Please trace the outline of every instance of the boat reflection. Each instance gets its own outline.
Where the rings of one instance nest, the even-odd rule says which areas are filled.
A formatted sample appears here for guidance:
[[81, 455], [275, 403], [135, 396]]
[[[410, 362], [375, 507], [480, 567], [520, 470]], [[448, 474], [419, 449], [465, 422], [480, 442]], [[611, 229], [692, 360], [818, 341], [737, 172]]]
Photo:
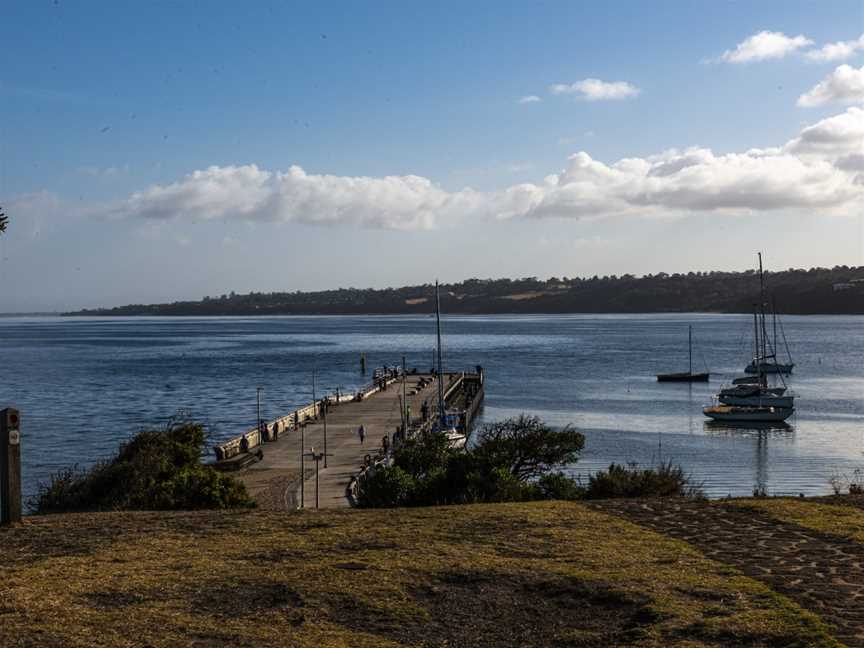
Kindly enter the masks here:
[[784, 422], [753, 422], [739, 423], [716, 421], [705, 421], [702, 428], [706, 434], [712, 436], [735, 436], [755, 439], [755, 469], [753, 491], [753, 496], [766, 496], [773, 493], [769, 493], [768, 454], [768, 445], [769, 439], [791, 439], [794, 435], [794, 427]]
[[724, 433], [732, 434], [737, 433], [741, 434], [766, 432], [776, 432], [778, 436], [789, 436], [789, 433], [794, 433], [794, 427], [786, 422], [780, 421], [755, 421], [737, 422], [712, 420], [710, 421], [703, 421], [703, 431], [709, 434], [720, 434]]

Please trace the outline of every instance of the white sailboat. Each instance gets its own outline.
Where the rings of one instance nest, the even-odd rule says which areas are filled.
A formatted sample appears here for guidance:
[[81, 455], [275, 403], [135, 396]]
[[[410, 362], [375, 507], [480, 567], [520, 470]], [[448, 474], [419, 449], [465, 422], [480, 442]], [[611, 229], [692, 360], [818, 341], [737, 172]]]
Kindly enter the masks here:
[[742, 423], [759, 422], [783, 422], [794, 413], [794, 408], [753, 406], [718, 405], [707, 407], [703, 411], [705, 415], [717, 421]]
[[441, 338], [440, 305], [439, 285], [436, 279], [435, 289], [437, 352], [438, 390], [438, 418], [435, 429], [443, 432], [447, 438], [449, 447], [456, 449], [464, 449], [467, 443], [467, 429], [464, 433], [459, 431], [455, 425], [451, 425], [448, 419], [444, 394], [444, 385], [445, 375], [443, 368]]
[[[775, 305], [772, 300], [773, 347], [768, 349], [767, 336], [765, 334], [765, 342], [762, 354], [757, 351], [750, 363], [744, 368], [745, 374], [777, 374], [786, 375], [791, 374], [795, 364], [792, 360], [781, 322], [780, 326], [787, 357], [790, 361], [786, 363], [780, 363], [777, 356], [778, 348], [777, 332], [778, 328], [778, 319]], [[760, 287], [762, 284], [762, 266], [760, 253]], [[765, 333], [764, 324], [764, 311], [763, 314], [763, 334]], [[764, 305], [764, 286], [763, 289], [763, 307]]]
[[769, 373], [780, 375], [781, 381], [783, 372], [776, 369], [776, 354], [768, 354], [767, 333], [765, 323], [765, 307], [763, 275], [761, 253], [759, 253], [760, 285], [761, 306], [754, 314], [754, 331], [755, 351], [754, 365], [756, 376], [755, 383], [742, 381], [736, 378], [731, 387], [724, 388], [718, 393], [717, 398], [720, 404], [705, 407], [702, 412], [708, 417], [718, 421], [729, 422], [783, 422], [794, 413], [794, 395], [786, 392], [786, 386], [768, 387], [766, 372], [762, 370], [763, 366], [773, 360], [774, 370]]

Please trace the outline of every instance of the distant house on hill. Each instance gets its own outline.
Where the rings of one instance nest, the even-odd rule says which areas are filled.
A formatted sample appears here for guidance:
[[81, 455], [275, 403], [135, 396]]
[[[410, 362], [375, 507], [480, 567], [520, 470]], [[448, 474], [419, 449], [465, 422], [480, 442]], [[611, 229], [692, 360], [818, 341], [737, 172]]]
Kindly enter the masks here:
[[846, 282], [838, 282], [833, 284], [833, 289], [835, 292], [857, 288], [861, 288], [864, 287], [864, 278], [855, 278], [857, 279], [852, 279]]

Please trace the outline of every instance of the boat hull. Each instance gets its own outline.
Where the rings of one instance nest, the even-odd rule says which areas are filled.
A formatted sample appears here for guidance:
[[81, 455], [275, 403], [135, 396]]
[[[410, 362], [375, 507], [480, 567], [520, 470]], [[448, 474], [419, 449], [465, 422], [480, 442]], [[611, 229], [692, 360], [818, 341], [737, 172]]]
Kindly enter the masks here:
[[656, 378], [658, 382], [708, 382], [710, 374], [708, 373], [692, 373], [684, 372], [682, 373], [658, 374], [657, 373]]
[[787, 420], [794, 412], [794, 408], [762, 407], [720, 405], [703, 408], [704, 415], [716, 421], [731, 422], [778, 422]]

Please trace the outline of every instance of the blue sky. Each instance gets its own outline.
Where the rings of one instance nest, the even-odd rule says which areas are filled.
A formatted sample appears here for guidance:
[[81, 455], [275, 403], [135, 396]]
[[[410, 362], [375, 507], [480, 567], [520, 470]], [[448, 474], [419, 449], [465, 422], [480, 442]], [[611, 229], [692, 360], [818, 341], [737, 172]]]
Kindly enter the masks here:
[[[13, 223], [0, 241], [0, 311], [45, 310], [189, 298], [231, 292], [393, 285], [479, 276], [584, 275], [749, 267], [758, 248], [775, 267], [864, 263], [861, 154], [862, 3], [847, 2], [483, 3], [145, 3], [4, 2], [4, 56], [0, 64], [0, 200]], [[818, 54], [831, 43], [847, 43], [842, 53]], [[595, 97], [582, 90], [589, 79], [601, 81]], [[832, 151], [814, 146], [831, 137]]]

